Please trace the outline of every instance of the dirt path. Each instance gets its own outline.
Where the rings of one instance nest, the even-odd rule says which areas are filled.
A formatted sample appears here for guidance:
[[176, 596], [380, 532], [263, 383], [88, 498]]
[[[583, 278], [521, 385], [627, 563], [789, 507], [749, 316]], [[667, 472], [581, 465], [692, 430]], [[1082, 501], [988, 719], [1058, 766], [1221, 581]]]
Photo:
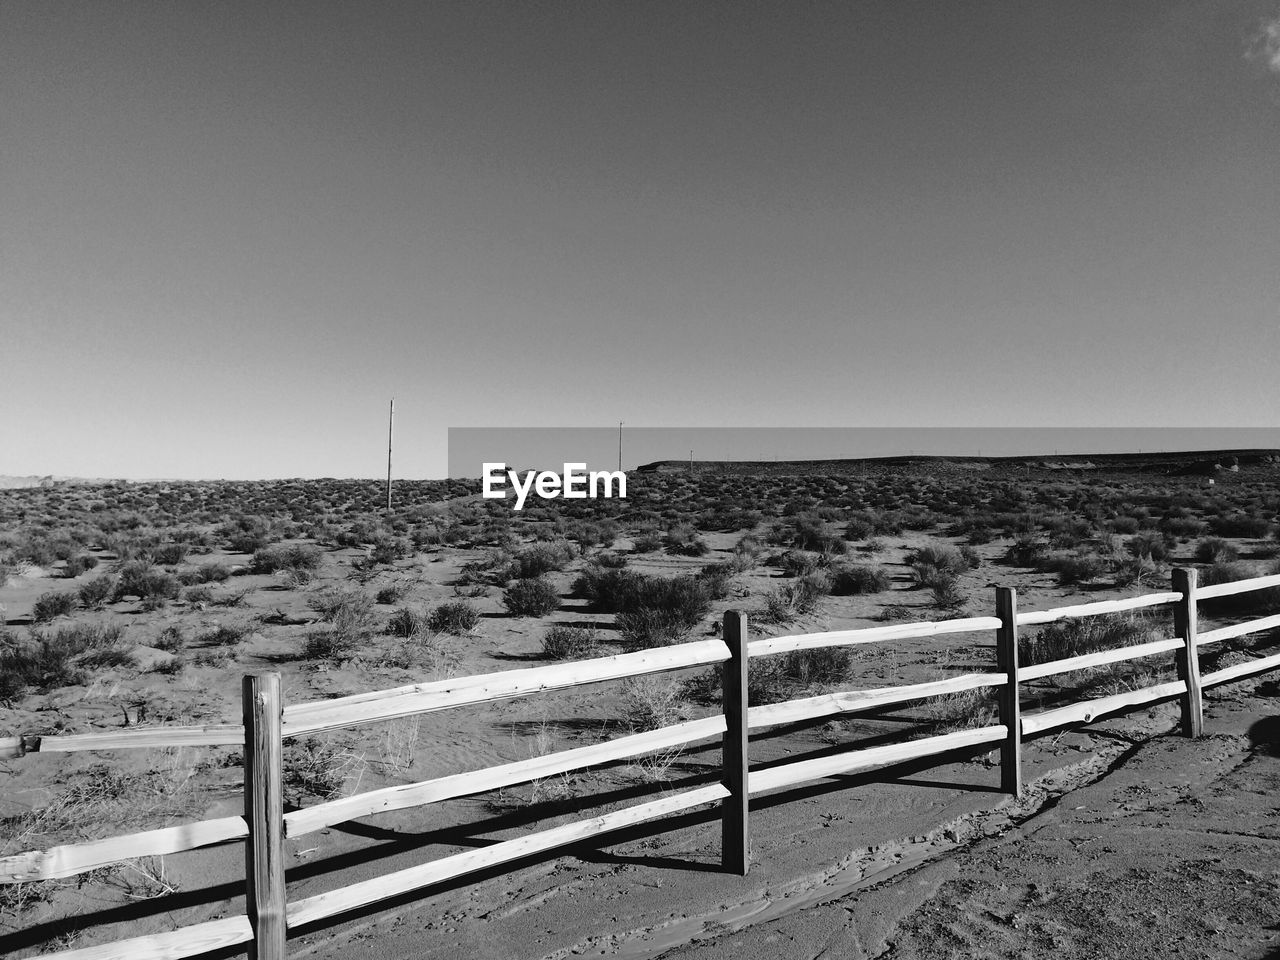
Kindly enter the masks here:
[[993, 792], [999, 773], [984, 757], [768, 798], [753, 807], [753, 867], [747, 879], [717, 873], [718, 831], [714, 821], [616, 844], [605, 851], [552, 860], [435, 895], [291, 941], [291, 957], [346, 958], [355, 945], [370, 958], [521, 957], [557, 960], [573, 956], [752, 960], [756, 958], [1115, 957], [1280, 958], [1280, 738], [1273, 725], [1280, 710], [1280, 685], [1265, 681], [1251, 697], [1240, 688], [1209, 699], [1205, 738], [1193, 742], [1171, 734], [1176, 711], [1168, 706], [1037, 742], [1027, 748], [1029, 793], [1019, 802]]
[[851, 958], [1110, 958], [1280, 958], [1280, 740], [1275, 723], [1280, 707], [1275, 683], [1260, 688], [1272, 697], [1219, 700], [1209, 705], [1206, 738], [1192, 742], [1176, 736], [1131, 741], [1100, 779], [1060, 796], [1012, 830], [980, 840], [887, 881], [827, 904], [664, 954], [682, 960], [726, 957]]

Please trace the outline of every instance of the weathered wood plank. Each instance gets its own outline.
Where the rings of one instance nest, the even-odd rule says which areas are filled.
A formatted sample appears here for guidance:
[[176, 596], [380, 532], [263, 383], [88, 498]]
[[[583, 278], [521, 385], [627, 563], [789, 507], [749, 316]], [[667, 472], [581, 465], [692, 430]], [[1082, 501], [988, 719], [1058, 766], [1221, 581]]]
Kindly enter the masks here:
[[1080, 722], [1088, 723], [1107, 715], [1158, 700], [1181, 695], [1186, 692], [1186, 684], [1182, 681], [1173, 681], [1138, 690], [1091, 700], [1033, 714], [1022, 716], [1022, 731], [1025, 736]]
[[749, 767], [748, 628], [746, 616], [738, 611], [727, 611], [724, 615], [722, 636], [732, 656], [721, 665], [723, 719], [726, 725], [722, 743], [722, 782], [729, 794], [722, 804], [722, 870], [745, 877], [749, 868], [749, 798], [748, 775]]
[[252, 939], [252, 929], [247, 916], [241, 915], [192, 925], [168, 932], [148, 935], [96, 946], [85, 947], [44, 955], [49, 960], [179, 960], [246, 943]]
[[243, 677], [242, 686], [242, 709], [246, 743], [245, 752], [244, 818], [249, 828], [249, 839], [245, 846], [247, 912], [254, 935], [248, 950], [249, 960], [284, 960], [286, 953], [286, 895], [283, 838], [283, 783], [281, 678], [277, 672]]
[[1280, 667], [1280, 653], [1227, 667], [1207, 674], [1203, 674], [1201, 678], [1201, 686], [1205, 687], [1228, 682], [1271, 670]]
[[47, 736], [27, 739], [38, 740], [34, 752], [47, 753], [79, 752], [93, 750], [138, 749], [235, 745], [243, 745], [243, 728], [239, 725], [206, 725], [186, 727], [124, 728], [117, 731]]
[[902, 762], [1005, 739], [1007, 732], [1002, 724], [917, 740], [859, 750], [801, 761], [750, 773], [749, 780], [752, 794], [885, 765]]
[[1018, 614], [1017, 623], [1020, 627], [1051, 623], [1059, 620], [1113, 613], [1125, 612], [1137, 609], [1174, 603], [1181, 598], [1181, 593], [1164, 592], [1129, 598], [1069, 606], [1040, 611], [1026, 611]]
[[1020, 666], [1020, 679], [1024, 682], [1031, 680], [1094, 667], [1116, 662], [1121, 662], [1181, 649], [1185, 644], [1182, 638], [1177, 637], [1127, 646], [1030, 666]]
[[1203, 711], [1197, 641], [1198, 626], [1197, 585], [1197, 571], [1193, 568], [1178, 568], [1172, 571], [1172, 586], [1182, 595], [1174, 607], [1174, 631], [1186, 641], [1175, 660], [1178, 678], [1186, 684], [1187, 690], [1180, 702], [1182, 729], [1185, 736], [1196, 739], [1203, 733]]
[[714, 639], [588, 660], [439, 681], [286, 707], [282, 733], [288, 737], [402, 717], [470, 704], [482, 703], [597, 682], [621, 679], [722, 662], [730, 655], [723, 641]]
[[1280, 586], [1280, 574], [1273, 575], [1199, 587], [1197, 591], [1197, 596], [1199, 600], [1211, 599]]
[[490, 867], [573, 844], [677, 812], [724, 799], [729, 793], [722, 784], [714, 784], [511, 840], [397, 871], [294, 902], [288, 908], [289, 927], [295, 928]]
[[371, 791], [288, 812], [284, 816], [286, 836], [294, 837], [357, 818], [474, 794], [630, 757], [721, 735], [725, 729], [724, 716], [712, 716], [626, 737], [474, 771]]
[[787, 636], [753, 641], [748, 648], [751, 657], [779, 654], [798, 650], [879, 642], [887, 640], [920, 638], [938, 635], [993, 630], [999, 627], [999, 619], [994, 617], [974, 617], [942, 621], [923, 621], [849, 630]]
[[1001, 748], [1001, 784], [1003, 792], [1018, 796], [1022, 794], [1022, 774], [1020, 706], [1020, 685], [1016, 590], [1008, 587], [996, 587], [996, 607], [1001, 626], [997, 633], [996, 651], [998, 668], [1007, 677], [999, 692], [999, 720], [1006, 730], [1006, 736]]
[[941, 680], [902, 686], [874, 688], [833, 693], [749, 708], [749, 725], [752, 729], [802, 721], [835, 714], [848, 713], [877, 708], [984, 687], [1002, 685], [1006, 679], [1004, 674], [990, 673], [986, 674], [967, 674]]
[[64, 878], [119, 862], [150, 856], [160, 856], [245, 839], [248, 835], [248, 827], [243, 817], [235, 816], [178, 825], [88, 842], [56, 846], [43, 851], [30, 851], [0, 858], [0, 884]]
[[1213, 643], [1280, 627], [1280, 615], [1273, 615], [1267, 617], [1228, 626], [1205, 632], [1199, 634], [1198, 643], [1200, 647]]

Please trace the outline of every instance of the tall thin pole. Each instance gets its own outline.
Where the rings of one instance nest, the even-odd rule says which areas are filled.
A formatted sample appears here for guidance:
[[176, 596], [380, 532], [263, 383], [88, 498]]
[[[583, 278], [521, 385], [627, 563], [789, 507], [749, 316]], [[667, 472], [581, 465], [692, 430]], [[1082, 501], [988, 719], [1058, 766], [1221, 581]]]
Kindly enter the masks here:
[[388, 433], [387, 487], [386, 492], [386, 508], [389, 513], [392, 508], [392, 449], [394, 414], [394, 397], [390, 401]]
[[618, 440], [618, 471], [622, 471], [622, 434], [623, 422], [619, 421]]

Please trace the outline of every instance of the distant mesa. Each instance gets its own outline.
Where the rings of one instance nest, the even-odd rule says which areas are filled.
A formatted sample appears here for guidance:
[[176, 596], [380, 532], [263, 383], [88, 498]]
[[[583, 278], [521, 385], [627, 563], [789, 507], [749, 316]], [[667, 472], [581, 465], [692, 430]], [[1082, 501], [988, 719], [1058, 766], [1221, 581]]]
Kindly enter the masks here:
[[1057, 473], [1139, 472], [1166, 475], [1213, 475], [1280, 469], [1280, 451], [1268, 449], [1192, 451], [1001, 457], [916, 455], [867, 458], [765, 461], [710, 461], [662, 460], [638, 466], [637, 473], [687, 474], [691, 471], [702, 474], [842, 476], [910, 472], [955, 474], [977, 472], [1024, 474], [1030, 471]]
[[0, 475], [0, 489], [51, 488], [66, 486], [76, 486], [118, 484], [126, 484], [130, 481], [97, 478], [87, 478], [47, 475], [43, 476], [31, 475], [26, 476]]

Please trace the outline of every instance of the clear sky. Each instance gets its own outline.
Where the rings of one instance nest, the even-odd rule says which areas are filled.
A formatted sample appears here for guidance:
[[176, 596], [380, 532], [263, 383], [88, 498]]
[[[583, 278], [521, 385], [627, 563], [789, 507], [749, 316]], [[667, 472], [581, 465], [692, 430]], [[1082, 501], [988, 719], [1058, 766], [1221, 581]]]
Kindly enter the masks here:
[[444, 476], [448, 427], [634, 426], [1273, 426], [1280, 417], [1280, 0], [1074, 0], [1068, 3], [642, 0], [289, 3], [0, 0], [0, 473], [140, 477], [377, 476], [385, 470], [387, 399], [396, 396], [396, 475]]

